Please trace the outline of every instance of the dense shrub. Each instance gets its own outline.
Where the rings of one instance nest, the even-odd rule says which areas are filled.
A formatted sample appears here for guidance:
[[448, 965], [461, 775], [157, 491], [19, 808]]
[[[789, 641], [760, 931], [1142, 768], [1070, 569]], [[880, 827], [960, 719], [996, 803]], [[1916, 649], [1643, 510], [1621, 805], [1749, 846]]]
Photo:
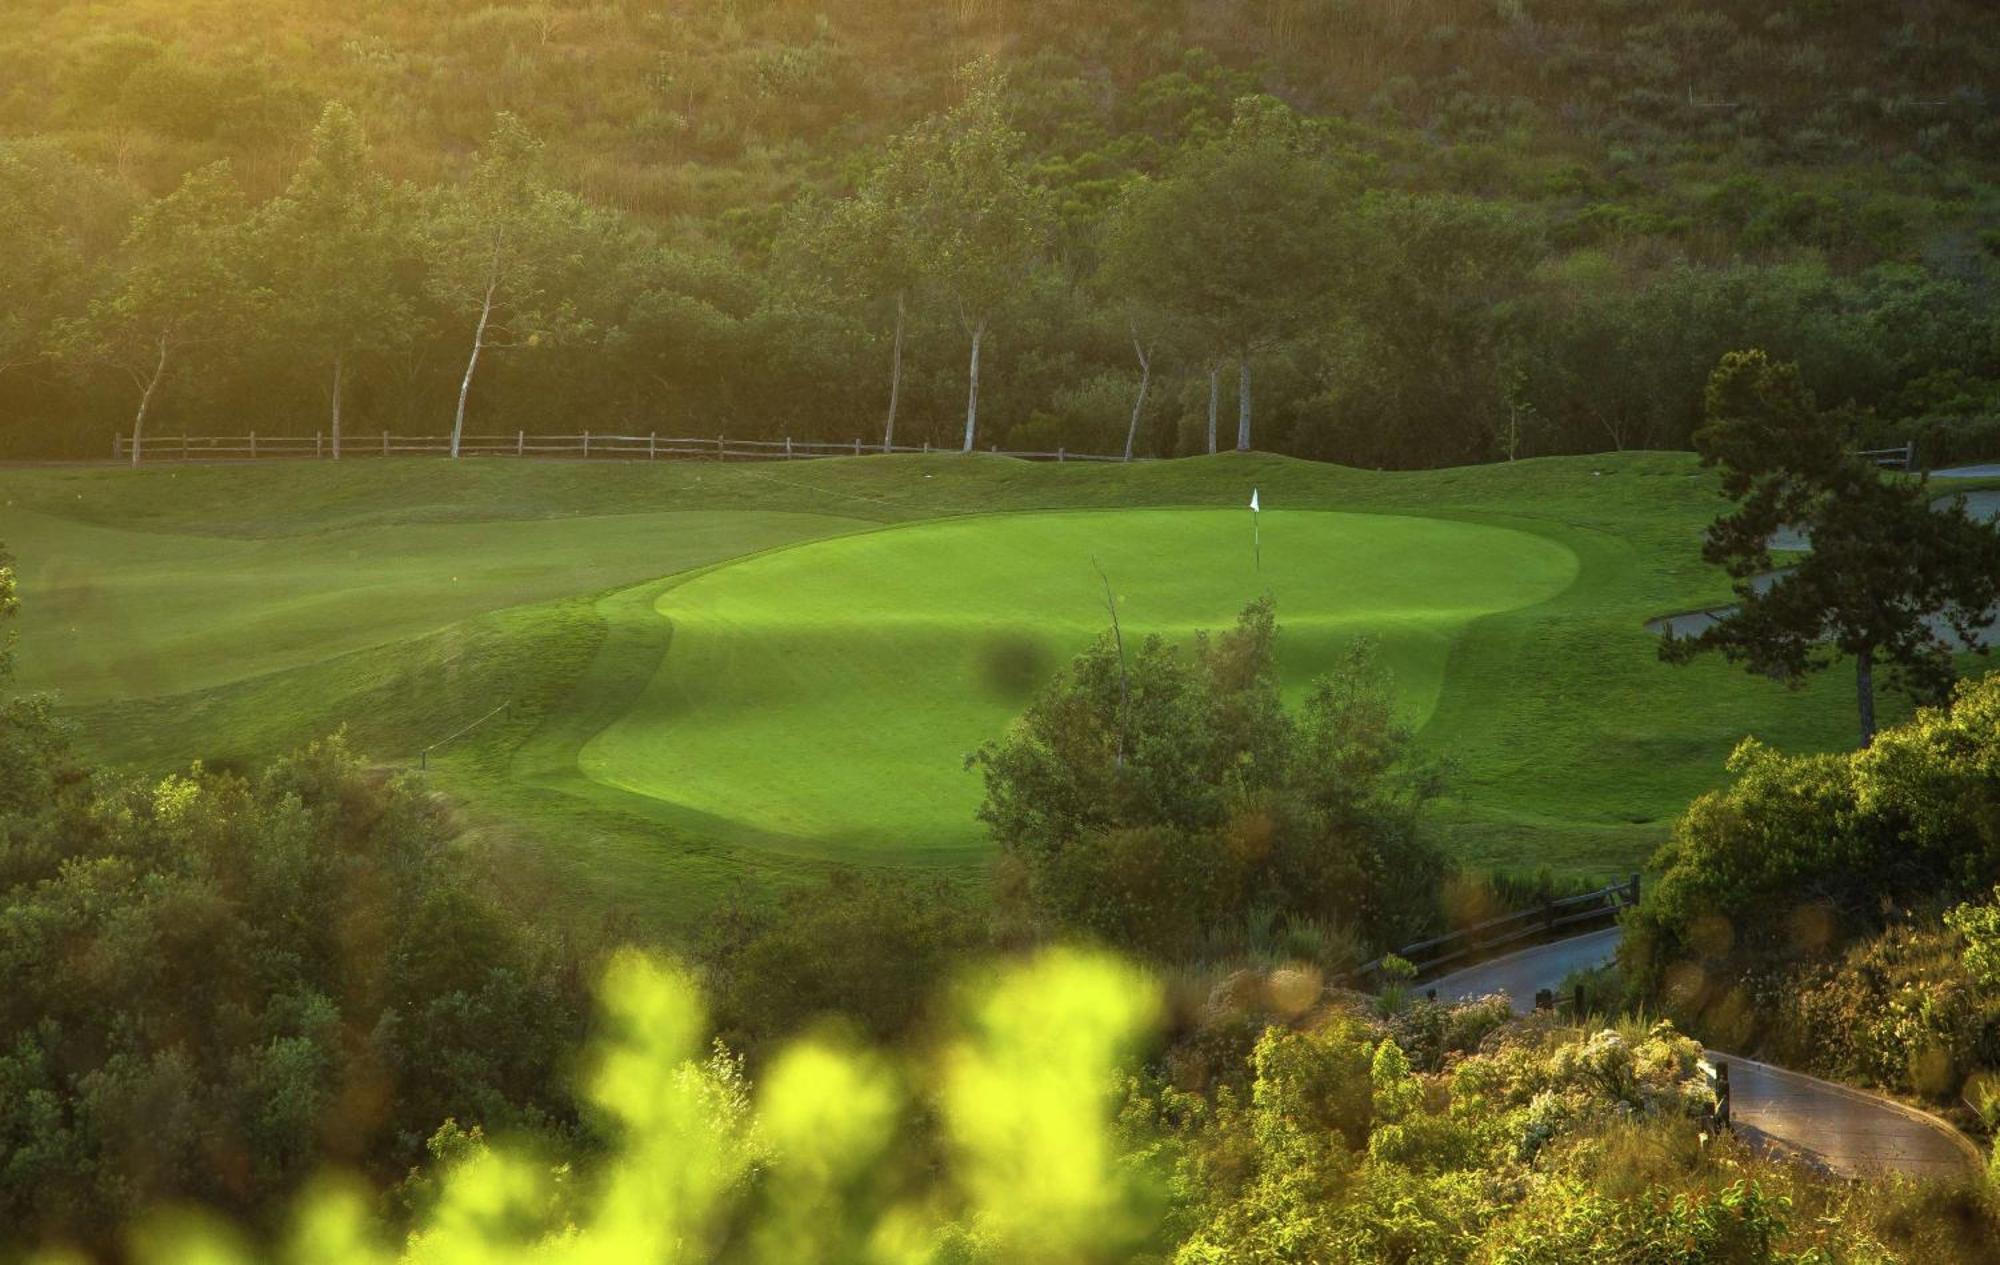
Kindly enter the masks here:
[[[330, 1159], [388, 1179], [422, 1157], [424, 1141], [448, 1116], [492, 1130], [566, 1134], [574, 1125], [562, 1086], [568, 1053], [580, 1039], [583, 1002], [574, 965], [475, 889], [476, 873], [454, 853], [449, 817], [418, 785], [364, 767], [335, 739], [307, 748], [248, 779], [199, 769], [150, 784], [104, 779], [9, 817], [0, 847], [0, 1133], [0, 1222], [20, 1232], [95, 1243], [122, 1218], [160, 1200], [195, 1200], [250, 1216], [266, 1212]], [[22, 783], [19, 746], [7, 747], [6, 785]]]
[[1850, 754], [1787, 756], [1749, 741], [1731, 758], [1731, 784], [1694, 802], [1655, 861], [1662, 873], [1628, 923], [1622, 958], [1636, 992], [1703, 1021], [1705, 1034], [1718, 1041], [1768, 1041], [1799, 1055], [1816, 1048], [1827, 1071], [1948, 1095], [1971, 1066], [1991, 1056], [1990, 993], [1979, 993], [1940, 932], [1899, 927], [1871, 941], [1905, 910], [1935, 918], [1946, 901], [1986, 893], [2000, 874], [2000, 675], [1962, 683], [1950, 708], [1921, 709], [1909, 722], [1883, 731], [1871, 748]]
[[1191, 654], [1151, 636], [1128, 657], [1117, 635], [1101, 637], [1035, 699], [1012, 733], [972, 757], [987, 781], [982, 815], [1003, 850], [1003, 896], [1016, 896], [1049, 931], [1085, 936], [1160, 960], [1184, 960], [1215, 951], [1218, 938], [1243, 933], [1229, 949], [1255, 949], [1255, 922], [1320, 929], [1316, 939], [1339, 945], [1338, 927], [1385, 944], [1433, 917], [1443, 862], [1419, 831], [1421, 807], [1435, 790], [1435, 774], [1416, 754], [1366, 645], [1357, 646], [1339, 671], [1314, 684], [1296, 715], [1278, 697], [1275, 608], [1266, 598], [1247, 608], [1234, 628], [1218, 637], [1199, 636]]
[[788, 890], [774, 902], [759, 903], [741, 892], [711, 919], [702, 937], [699, 958], [715, 1001], [719, 1033], [732, 1047], [755, 1057], [822, 1020], [843, 1022], [874, 1043], [894, 1043], [913, 1034], [940, 988], [992, 944], [987, 914], [976, 898], [949, 882], [892, 875], [864, 875], [842, 869], [825, 882]]

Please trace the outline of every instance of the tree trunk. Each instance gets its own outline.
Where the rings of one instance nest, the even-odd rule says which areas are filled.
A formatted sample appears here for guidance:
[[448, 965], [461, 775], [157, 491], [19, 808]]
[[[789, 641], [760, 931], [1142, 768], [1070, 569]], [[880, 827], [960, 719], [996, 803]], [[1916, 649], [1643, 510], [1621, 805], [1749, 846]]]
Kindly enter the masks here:
[[1872, 647], [1860, 651], [1856, 656], [1856, 687], [1860, 721], [1861, 747], [1865, 749], [1871, 746], [1876, 730], [1875, 698], [1873, 678], [1874, 656]]
[[973, 327], [970, 356], [968, 406], [962, 453], [972, 453], [975, 443], [981, 348], [986, 324], [983, 319]]
[[896, 297], [896, 316], [894, 332], [891, 388], [883, 447], [885, 453], [893, 451], [895, 427], [900, 393], [906, 313], [906, 293], [899, 290]]
[[158, 342], [158, 355], [154, 370], [146, 382], [134, 421], [131, 445], [131, 461], [135, 467], [140, 465], [144, 426], [151, 402], [163, 377], [168, 359], [168, 339], [163, 335]]
[[1124, 447], [1123, 460], [1128, 463], [1133, 458], [1136, 435], [1150, 384], [1150, 358], [1134, 329], [1133, 344], [1143, 373], [1132, 412]]
[[342, 424], [342, 411], [344, 376], [344, 353], [337, 353], [334, 362], [332, 387], [331, 420], [332, 459], [336, 461], [340, 459]]
[[469, 391], [484, 343], [493, 307], [496, 286], [489, 284], [485, 294], [472, 348], [459, 393], [450, 446], [450, 455], [454, 460], [459, 457]]
[[1250, 448], [1252, 404], [1250, 369], [1246, 352], [1239, 361], [1239, 422], [1236, 448], [1237, 452], [1248, 452]]
[[1211, 456], [1217, 452], [1219, 399], [1219, 365], [1210, 365], [1208, 370], [1209, 384], [1207, 439], [1207, 451]]

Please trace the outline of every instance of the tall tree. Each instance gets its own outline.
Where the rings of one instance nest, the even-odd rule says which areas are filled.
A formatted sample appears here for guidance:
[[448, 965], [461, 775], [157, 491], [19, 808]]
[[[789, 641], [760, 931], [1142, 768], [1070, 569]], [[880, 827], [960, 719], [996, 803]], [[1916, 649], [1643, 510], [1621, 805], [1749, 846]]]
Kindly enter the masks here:
[[[1839, 430], [1819, 415], [1795, 365], [1773, 362], [1760, 350], [1726, 354], [1707, 385], [1705, 423], [1694, 436], [1703, 464], [1721, 468], [1723, 493], [1737, 504], [1709, 528], [1703, 556], [1732, 575], [1739, 607], [1697, 636], [1663, 642], [1662, 657], [1683, 663], [1708, 650], [1794, 685], [1845, 656], [1854, 660], [1861, 746], [1875, 738], [1875, 670], [1886, 667], [1904, 689], [1923, 698], [1940, 697], [1952, 678], [1955, 652], [1980, 645], [1980, 632], [2000, 614], [2000, 529], [1967, 516], [1962, 502], [1935, 508], [1926, 483], [1891, 480], [1847, 452]], [[1772, 534], [1785, 525], [1805, 530], [1812, 549], [1798, 565], [1770, 579]]]
[[91, 303], [86, 317], [63, 324], [57, 335], [58, 352], [70, 360], [106, 365], [128, 377], [139, 394], [131, 435], [131, 461], [141, 461], [145, 426], [160, 389], [191, 349], [237, 336], [260, 301], [245, 274], [247, 219], [245, 202], [225, 161], [192, 172], [177, 189], [140, 212], [125, 240], [110, 291]]
[[1002, 81], [982, 63], [966, 70], [966, 99], [945, 114], [926, 121], [891, 150], [882, 178], [889, 197], [913, 208], [910, 242], [927, 270], [927, 280], [952, 308], [970, 341], [966, 422], [962, 450], [972, 452], [976, 439], [982, 345], [994, 316], [1024, 285], [1052, 233], [1055, 212], [1048, 192], [1032, 180], [1022, 154], [1024, 137], [1007, 123], [1001, 100]]
[[1104, 260], [1118, 290], [1174, 315], [1210, 352], [1212, 433], [1221, 362], [1237, 361], [1239, 406], [1237, 450], [1248, 451], [1252, 440], [1251, 357], [1298, 333], [1331, 302], [1343, 220], [1343, 181], [1338, 168], [1321, 153], [1317, 138], [1280, 103], [1266, 97], [1244, 97], [1236, 103], [1235, 119], [1227, 136], [1191, 149], [1162, 178], [1136, 180], [1125, 192], [1107, 225]]
[[413, 336], [415, 320], [411, 297], [400, 287], [398, 274], [410, 209], [392, 186], [371, 168], [367, 142], [358, 118], [343, 105], [327, 105], [312, 136], [311, 148], [282, 196], [268, 205], [258, 219], [259, 252], [268, 263], [275, 321], [282, 338], [321, 362], [330, 376], [330, 422], [333, 458], [340, 457], [345, 384], [358, 356], [392, 351]]
[[887, 311], [891, 325], [890, 378], [882, 445], [885, 453], [893, 448], [903, 384], [906, 336], [912, 301], [923, 280], [917, 233], [921, 204], [921, 160], [906, 152], [912, 142], [906, 138], [893, 142], [885, 159], [852, 196], [833, 203], [805, 202], [794, 214], [777, 244], [779, 259], [829, 289], [832, 297], [856, 299], [871, 311]]
[[450, 443], [451, 456], [460, 456], [469, 396], [482, 355], [489, 348], [537, 344], [577, 328], [576, 314], [549, 289], [554, 265], [560, 261], [565, 228], [584, 218], [584, 207], [545, 184], [540, 168], [541, 145], [513, 114], [501, 113], [465, 184], [439, 200], [430, 227], [430, 268], [425, 282], [433, 298], [447, 309], [473, 321], [472, 343], [458, 392]]

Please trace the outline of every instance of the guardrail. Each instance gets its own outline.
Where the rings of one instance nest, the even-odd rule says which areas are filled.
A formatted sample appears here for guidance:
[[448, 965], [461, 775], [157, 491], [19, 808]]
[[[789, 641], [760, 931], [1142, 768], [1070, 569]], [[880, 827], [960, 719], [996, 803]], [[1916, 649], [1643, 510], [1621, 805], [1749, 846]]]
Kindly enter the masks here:
[[[851, 441], [731, 439], [727, 437], [680, 437], [583, 432], [572, 435], [540, 435], [518, 430], [515, 435], [464, 435], [459, 442], [460, 456], [564, 457], [583, 459], [675, 460], [794, 460], [890, 453], [917, 454], [958, 452], [959, 448], [923, 445], [886, 445], [855, 439]], [[313, 435], [167, 436], [142, 437], [137, 446], [139, 460], [177, 460], [346, 459], [360, 457], [451, 453], [450, 435], [409, 436], [383, 431], [370, 435], [347, 434], [337, 442], [321, 431]], [[1121, 455], [1073, 452], [1062, 446], [1053, 451], [1000, 450], [990, 443], [985, 453], [1039, 461], [1123, 462]], [[113, 459], [131, 460], [135, 447], [130, 435], [113, 435]]]
[[[1538, 907], [1501, 916], [1396, 949], [1392, 955], [1410, 961], [1419, 976], [1510, 945], [1584, 923], [1614, 918], [1621, 910], [1639, 904], [1642, 878], [1636, 872], [1629, 880], [1586, 893], [1552, 899]], [[1351, 980], [1366, 980], [1378, 974], [1387, 954], [1348, 972]]]

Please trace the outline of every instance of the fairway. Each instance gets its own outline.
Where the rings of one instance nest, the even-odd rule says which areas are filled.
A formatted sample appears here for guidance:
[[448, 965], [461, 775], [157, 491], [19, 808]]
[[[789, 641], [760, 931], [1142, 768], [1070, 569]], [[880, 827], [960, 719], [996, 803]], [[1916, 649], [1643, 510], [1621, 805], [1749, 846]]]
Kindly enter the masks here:
[[1358, 635], [1377, 639], [1411, 722], [1421, 724], [1437, 705], [1453, 643], [1470, 620], [1551, 599], [1576, 578], [1578, 559], [1560, 544], [1518, 531], [1437, 519], [1300, 511], [1264, 514], [1261, 570], [1254, 567], [1247, 511], [1158, 510], [993, 516], [906, 527], [811, 543], [714, 569], [660, 595], [655, 608], [673, 627], [664, 663], [629, 711], [582, 749], [580, 765], [587, 777], [685, 809], [690, 821], [733, 821], [769, 843], [831, 856], [936, 855], [980, 847], [978, 779], [963, 769], [963, 754], [1003, 732], [1034, 686], [1107, 627], [1105, 582], [1114, 590], [1129, 646], [1153, 633], [1184, 643], [1198, 630], [1225, 628], [1246, 603], [1267, 592], [1277, 599], [1286, 687], [1300, 689]]
[[[277, 462], [249, 467], [0, 469], [0, 537], [21, 574], [20, 683], [53, 692], [89, 756], [151, 777], [202, 761], [243, 770], [336, 729], [383, 766], [418, 769], [466, 815], [469, 845], [505, 849], [507, 873], [586, 919], [617, 909], [669, 934], [697, 923], [728, 894], [815, 880], [831, 862], [916, 867], [977, 882], [990, 858], [965, 753], [1003, 733], [1037, 686], [1108, 626], [1100, 564], [1129, 638], [1222, 629], [1266, 590], [1277, 600], [1281, 667], [1292, 696], [1356, 635], [1376, 638], [1422, 747], [1448, 764], [1447, 792], [1431, 816], [1440, 842], [1469, 865], [1618, 878], [1643, 865], [1690, 798], [1724, 779], [1727, 754], [1748, 734], [1790, 750], [1835, 750], [1852, 743], [1852, 678], [1838, 671], [1789, 692], [1714, 659], [1683, 669], [1660, 663], [1649, 618], [1729, 600], [1726, 577], [1699, 560], [1701, 531], [1719, 506], [1712, 477], [1685, 454], [1629, 454], [1421, 472], [1368, 472], [1255, 455], [1111, 466], [936, 455], [785, 463]], [[1249, 490], [1263, 493], [1263, 570], [1252, 566]]]

